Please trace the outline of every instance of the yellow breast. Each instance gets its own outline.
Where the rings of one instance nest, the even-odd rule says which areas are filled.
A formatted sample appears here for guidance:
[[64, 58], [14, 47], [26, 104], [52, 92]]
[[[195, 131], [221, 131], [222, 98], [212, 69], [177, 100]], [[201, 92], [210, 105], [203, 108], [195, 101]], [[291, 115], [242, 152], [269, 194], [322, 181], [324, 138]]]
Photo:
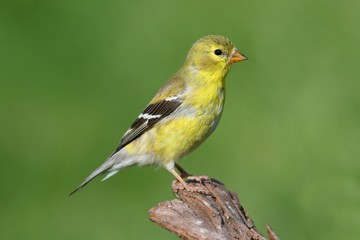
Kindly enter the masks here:
[[187, 106], [191, 109], [189, 114], [179, 115], [160, 124], [153, 129], [154, 133], [151, 135], [154, 137], [152, 151], [158, 153], [166, 162], [177, 160], [190, 152], [200, 145], [213, 131], [216, 127], [221, 116], [225, 98], [224, 82], [221, 78], [220, 81], [210, 84], [205, 84], [202, 86], [187, 90], [192, 97], [185, 97], [183, 105]]

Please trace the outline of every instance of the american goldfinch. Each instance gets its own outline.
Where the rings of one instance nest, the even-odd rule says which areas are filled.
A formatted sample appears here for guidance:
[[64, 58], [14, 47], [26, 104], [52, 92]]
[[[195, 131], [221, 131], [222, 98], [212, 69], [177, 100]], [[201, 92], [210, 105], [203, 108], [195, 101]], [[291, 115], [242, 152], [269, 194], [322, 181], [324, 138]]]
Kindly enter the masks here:
[[[186, 182], [181, 178], [189, 176], [177, 163], [177, 161], [198, 147], [216, 128], [222, 114], [225, 97], [225, 78], [232, 64], [248, 58], [240, 53], [230, 40], [222, 36], [208, 35], [198, 40], [190, 49], [183, 65], [177, 73], [167, 81], [123, 136], [119, 145], [103, 164], [90, 174], [70, 195], [76, 192], [100, 174], [107, 173], [105, 180], [117, 173], [120, 169], [135, 165], [158, 165], [163, 167], [173, 174], [176, 178], [180, 182], [188, 189]], [[175, 167], [179, 170], [182, 176], [175, 171]]]

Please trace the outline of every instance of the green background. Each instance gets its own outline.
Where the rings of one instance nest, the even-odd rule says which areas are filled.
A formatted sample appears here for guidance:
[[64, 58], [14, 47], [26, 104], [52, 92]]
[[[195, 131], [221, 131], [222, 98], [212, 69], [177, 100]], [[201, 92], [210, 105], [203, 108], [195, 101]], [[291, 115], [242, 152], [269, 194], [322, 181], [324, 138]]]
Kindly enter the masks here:
[[67, 194], [75, 187], [113, 151], [122, 135], [159, 88], [181, 65], [191, 44], [206, 34], [221, 34], [229, 37], [250, 60], [235, 65], [227, 78], [227, 100], [222, 120], [212, 137], [196, 151], [185, 158], [181, 165], [193, 174], [210, 176], [224, 182], [228, 188], [238, 193], [241, 201], [260, 230], [265, 234], [264, 225], [268, 222], [282, 239], [356, 239], [360, 233], [360, 65], [360, 3], [356, 1], [295, 1], [291, 0], [267, 1], [162, 0], [144, 1], [80, 1], [0, 0], [0, 155], [1, 163], [0, 186], [0, 239], [178, 239], [173, 235], [148, 221], [147, 211], [157, 203], [173, 198], [170, 186], [174, 177], [163, 169], [151, 167], [126, 169], [108, 181], [102, 182], [98, 179], [70, 199]]

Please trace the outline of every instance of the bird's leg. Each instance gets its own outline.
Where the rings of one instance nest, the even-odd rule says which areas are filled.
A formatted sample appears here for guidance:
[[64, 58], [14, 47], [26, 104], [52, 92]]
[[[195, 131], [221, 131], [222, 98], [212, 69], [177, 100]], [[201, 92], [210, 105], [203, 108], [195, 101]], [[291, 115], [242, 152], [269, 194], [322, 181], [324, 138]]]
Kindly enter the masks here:
[[[188, 192], [193, 192], [197, 193], [210, 194], [206, 187], [204, 185], [202, 186], [193, 186], [186, 183], [182, 178], [175, 170], [176, 169], [171, 169], [173, 170], [169, 170], [176, 178], [184, 187]], [[201, 183], [201, 180], [200, 181]]]
[[211, 179], [207, 176], [194, 176], [191, 174], [190, 174], [183, 169], [179, 164], [175, 163], [175, 166], [179, 171], [181, 175], [181, 178], [188, 178], [189, 180], [193, 180], [197, 182], [203, 183], [203, 181], [210, 181], [211, 183]]
[[185, 188], [187, 191], [190, 191], [190, 189], [187, 183], [183, 180], [181, 176], [179, 175], [178, 174], [175, 170], [176, 169], [173, 169], [169, 171], [176, 177], [176, 178]]
[[175, 163], [175, 167], [177, 168], [181, 175], [181, 178], [187, 178], [192, 176], [194, 175], [190, 174], [183, 169], [179, 164]]

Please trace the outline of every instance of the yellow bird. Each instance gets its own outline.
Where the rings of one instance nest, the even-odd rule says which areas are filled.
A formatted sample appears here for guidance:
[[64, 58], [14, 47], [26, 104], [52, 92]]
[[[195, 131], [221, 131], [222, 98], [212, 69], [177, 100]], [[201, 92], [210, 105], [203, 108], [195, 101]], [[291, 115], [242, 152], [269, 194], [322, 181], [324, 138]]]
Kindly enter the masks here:
[[[158, 165], [164, 167], [175, 176], [177, 180], [183, 184], [185, 188], [189, 189], [183, 178], [190, 176], [178, 165], [177, 161], [198, 147], [216, 128], [222, 114], [225, 97], [225, 78], [232, 64], [248, 58], [240, 53], [230, 40], [222, 36], [208, 35], [198, 40], [190, 49], [183, 65], [177, 73], [167, 81], [123, 136], [119, 145], [103, 164], [88, 176], [70, 195], [79, 190], [97, 176], [103, 173], [107, 173], [106, 179], [117, 173], [120, 169], [135, 165]], [[175, 167], [180, 171], [181, 176], [175, 171]]]

